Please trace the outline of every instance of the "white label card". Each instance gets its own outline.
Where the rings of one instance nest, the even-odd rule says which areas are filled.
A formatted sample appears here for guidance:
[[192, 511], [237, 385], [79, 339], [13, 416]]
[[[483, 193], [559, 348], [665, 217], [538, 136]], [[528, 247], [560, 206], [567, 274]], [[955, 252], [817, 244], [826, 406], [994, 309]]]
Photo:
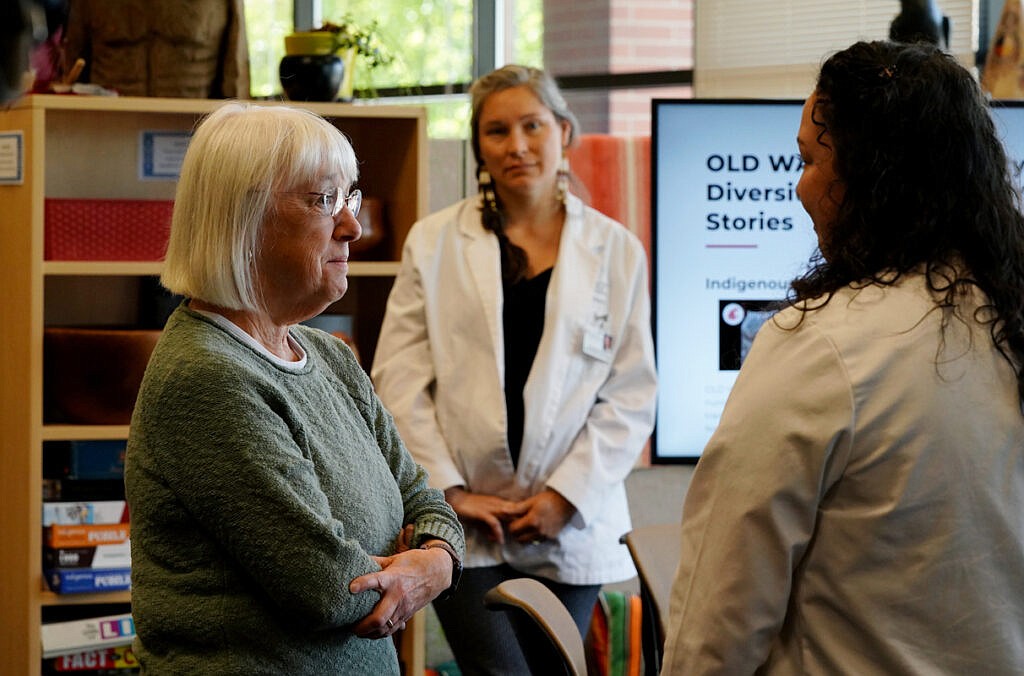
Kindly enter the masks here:
[[24, 140], [22, 131], [13, 131], [11, 132], [0, 132], [0, 185], [22, 185], [24, 178]]
[[191, 136], [190, 132], [178, 131], [144, 131], [140, 133], [139, 174], [139, 180], [166, 180], [175, 181], [179, 178], [182, 162]]

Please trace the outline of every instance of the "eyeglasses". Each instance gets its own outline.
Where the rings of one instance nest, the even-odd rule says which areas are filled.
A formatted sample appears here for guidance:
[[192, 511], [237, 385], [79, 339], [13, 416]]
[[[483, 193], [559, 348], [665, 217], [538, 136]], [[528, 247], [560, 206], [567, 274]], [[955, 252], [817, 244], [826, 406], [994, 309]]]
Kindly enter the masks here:
[[287, 194], [296, 194], [314, 197], [313, 206], [324, 216], [336, 217], [343, 207], [347, 207], [353, 217], [357, 217], [360, 211], [362, 198], [360, 189], [355, 189], [346, 196], [340, 198], [341, 192], [340, 186], [329, 193], [311, 192], [295, 192], [281, 191]]

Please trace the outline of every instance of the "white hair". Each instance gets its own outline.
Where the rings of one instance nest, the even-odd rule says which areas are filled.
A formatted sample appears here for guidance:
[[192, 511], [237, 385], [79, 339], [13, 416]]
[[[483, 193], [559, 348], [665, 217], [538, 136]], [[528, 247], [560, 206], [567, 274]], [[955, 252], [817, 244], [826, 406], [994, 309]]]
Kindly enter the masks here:
[[255, 311], [262, 307], [254, 282], [254, 265], [264, 222], [275, 207], [274, 192], [303, 189], [326, 174], [337, 174], [343, 190], [356, 181], [358, 174], [354, 150], [339, 129], [320, 116], [306, 110], [283, 106], [265, 106], [229, 101], [199, 122], [185, 155], [177, 187], [171, 230], [161, 282], [169, 291], [229, 309]]

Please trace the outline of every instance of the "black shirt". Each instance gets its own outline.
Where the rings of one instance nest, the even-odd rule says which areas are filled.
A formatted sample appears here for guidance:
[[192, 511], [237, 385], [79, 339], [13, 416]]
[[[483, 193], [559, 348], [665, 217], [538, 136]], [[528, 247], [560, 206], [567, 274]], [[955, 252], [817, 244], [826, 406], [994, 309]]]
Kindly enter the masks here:
[[523, 391], [543, 333], [546, 296], [553, 267], [531, 278], [524, 278], [514, 283], [504, 285], [503, 329], [505, 349], [505, 395], [507, 415], [507, 438], [513, 464], [517, 464], [523, 437], [524, 419]]

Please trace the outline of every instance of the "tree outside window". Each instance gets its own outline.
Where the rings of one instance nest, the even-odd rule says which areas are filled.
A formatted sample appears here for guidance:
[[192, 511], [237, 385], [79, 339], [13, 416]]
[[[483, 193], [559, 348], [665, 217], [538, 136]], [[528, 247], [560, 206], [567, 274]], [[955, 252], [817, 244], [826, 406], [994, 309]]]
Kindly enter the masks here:
[[[354, 74], [354, 89], [372, 94], [381, 89], [399, 93], [399, 97], [389, 97], [388, 103], [408, 102], [427, 106], [430, 137], [464, 138], [468, 136], [469, 109], [466, 94], [421, 97], [423, 86], [466, 85], [471, 81], [473, 68], [473, 0], [321, 0], [321, 22], [341, 23], [346, 18], [364, 27], [376, 21], [380, 40], [396, 57], [392, 63], [372, 69], [358, 59]], [[284, 52], [283, 37], [293, 30], [293, 0], [245, 0], [251, 66], [252, 94], [255, 98], [276, 98], [282, 95], [277, 69]], [[542, 0], [507, 0], [509, 25], [505, 33], [510, 36], [507, 61], [542, 66], [543, 13]]]

